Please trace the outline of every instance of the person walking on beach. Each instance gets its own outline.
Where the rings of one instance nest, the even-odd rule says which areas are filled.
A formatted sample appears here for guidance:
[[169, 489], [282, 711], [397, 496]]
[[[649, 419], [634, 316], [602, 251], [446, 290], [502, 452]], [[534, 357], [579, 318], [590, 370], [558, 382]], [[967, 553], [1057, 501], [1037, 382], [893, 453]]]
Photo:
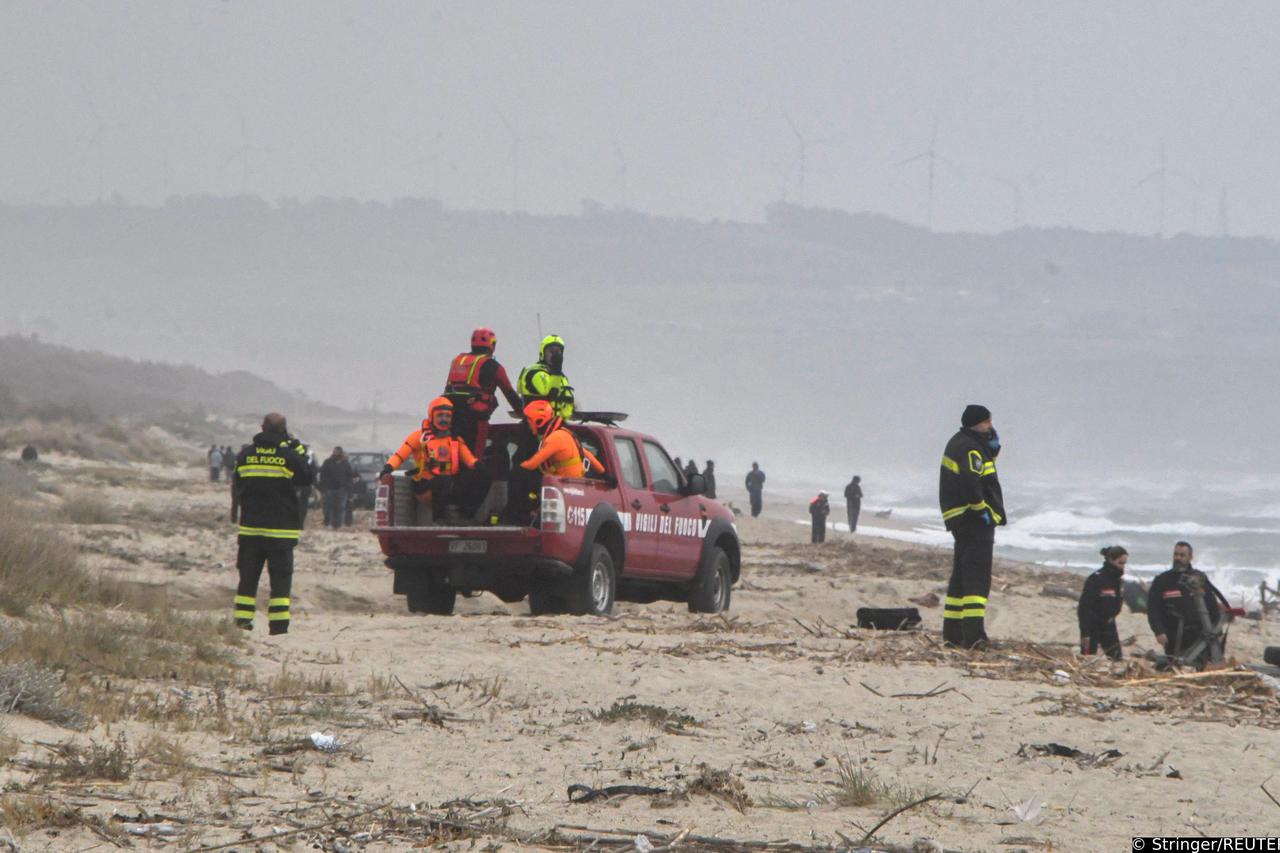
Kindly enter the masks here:
[[1121, 545], [1111, 545], [1100, 550], [1104, 560], [1104, 565], [1086, 579], [1078, 604], [1077, 612], [1081, 638], [1081, 654], [1087, 656], [1094, 655], [1100, 651], [1113, 660], [1121, 660], [1122, 652], [1115, 620], [1123, 606], [1122, 586], [1124, 570], [1128, 560], [1128, 551]]
[[760, 469], [757, 462], [753, 462], [751, 471], [746, 474], [745, 485], [749, 494], [752, 518], [757, 518], [762, 510], [762, 492], [766, 477], [765, 472]]
[[995, 527], [1007, 524], [1001, 486], [996, 470], [996, 458], [1000, 449], [999, 437], [993, 425], [991, 412], [985, 406], [970, 404], [962, 413], [961, 428], [946, 444], [940, 468], [939, 495], [942, 517], [954, 540], [953, 566], [945, 601], [943, 635], [945, 644], [970, 649], [985, 648], [990, 644], [985, 631], [985, 612], [991, 584]]
[[809, 508], [812, 526], [811, 533], [811, 544], [817, 544], [825, 542], [826, 520], [830, 512], [828, 493], [821, 490], [811, 502]]
[[848, 527], [851, 534], [856, 532], [857, 523], [860, 512], [861, 502], [863, 494], [860, 484], [860, 476], [855, 475], [845, 489], [844, 494], [846, 500]]
[[223, 465], [222, 453], [216, 445], [211, 445], [207, 453], [207, 457], [209, 469], [210, 482], [218, 482]]

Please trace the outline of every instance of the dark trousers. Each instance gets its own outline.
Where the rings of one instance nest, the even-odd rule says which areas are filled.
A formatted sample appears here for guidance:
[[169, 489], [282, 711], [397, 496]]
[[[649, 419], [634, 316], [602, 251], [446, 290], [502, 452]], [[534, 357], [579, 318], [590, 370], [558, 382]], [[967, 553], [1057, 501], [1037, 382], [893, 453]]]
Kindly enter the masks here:
[[211, 466], [209, 470], [210, 470], [210, 482], [218, 482], [221, 470], [221, 466]]
[[455, 505], [465, 520], [474, 520], [476, 512], [484, 501], [485, 495], [489, 493], [489, 475], [463, 470], [452, 476], [439, 475], [427, 480], [414, 480], [413, 485], [413, 492], [419, 501], [425, 502], [429, 493], [431, 497], [431, 518], [438, 519], [448, 505]]
[[851, 503], [847, 507], [847, 516], [849, 529], [851, 533], [856, 531], [857, 523], [860, 512], [860, 504]]
[[288, 632], [290, 621], [290, 600], [293, 564], [294, 541], [252, 536], [240, 536], [237, 560], [239, 579], [234, 607], [236, 625], [252, 629], [256, 606], [256, 594], [265, 563], [270, 582], [270, 596], [268, 604], [268, 621], [270, 634], [283, 634]]
[[994, 537], [994, 527], [974, 527], [952, 532], [954, 540], [953, 565], [945, 602], [943, 630], [944, 642], [972, 649], [988, 642], [985, 630], [985, 612], [991, 585]]
[[489, 428], [489, 418], [473, 411], [463, 403], [455, 402], [453, 426], [453, 434], [464, 442], [477, 458], [483, 459]]
[[520, 467], [520, 463], [529, 459], [536, 453], [539, 445], [539, 439], [531, 433], [524, 431], [521, 436], [516, 449], [512, 456], [508, 484], [508, 501], [503, 513], [503, 523], [524, 526], [532, 524], [532, 515], [537, 504], [541, 482], [541, 472], [537, 470], [530, 471]]
[[825, 542], [826, 521], [825, 517], [817, 517], [812, 519], [811, 543], [816, 544]]
[[752, 517], [758, 517], [762, 510], [762, 491], [750, 491], [749, 493], [751, 512]]
[[1104, 625], [1095, 626], [1088, 635], [1088, 642], [1084, 646], [1083, 651], [1084, 655], [1094, 655], [1100, 651], [1113, 660], [1119, 660], [1122, 656], [1122, 650], [1116, 624], [1112, 621]]
[[324, 515], [325, 524], [335, 529], [341, 528], [346, 522], [347, 506], [347, 492], [342, 489], [331, 489], [323, 493]]

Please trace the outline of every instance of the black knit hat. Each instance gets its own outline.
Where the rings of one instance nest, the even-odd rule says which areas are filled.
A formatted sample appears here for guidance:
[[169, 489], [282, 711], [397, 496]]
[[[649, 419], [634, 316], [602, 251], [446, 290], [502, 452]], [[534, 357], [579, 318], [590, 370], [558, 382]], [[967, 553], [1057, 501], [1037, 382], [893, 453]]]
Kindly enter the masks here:
[[963, 412], [961, 423], [963, 428], [970, 428], [991, 418], [992, 416], [990, 410], [983, 406], [978, 404], [969, 404]]

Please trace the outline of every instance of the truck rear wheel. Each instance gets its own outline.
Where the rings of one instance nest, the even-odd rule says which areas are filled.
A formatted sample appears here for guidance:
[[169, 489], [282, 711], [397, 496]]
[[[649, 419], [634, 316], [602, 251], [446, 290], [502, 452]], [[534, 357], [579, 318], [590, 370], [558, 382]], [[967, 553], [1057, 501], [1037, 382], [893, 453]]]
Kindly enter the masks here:
[[731, 596], [732, 572], [731, 561], [724, 550], [717, 547], [713, 551], [707, 564], [701, 568], [689, 595], [688, 608], [690, 612], [701, 613], [719, 613], [729, 609]]
[[452, 615], [454, 612], [457, 592], [450, 586], [431, 579], [424, 578], [413, 584], [406, 593], [407, 606], [410, 613], [424, 613], [434, 615]]
[[591, 557], [585, 571], [575, 572], [570, 581], [572, 588], [570, 602], [574, 613], [582, 615], [608, 615], [612, 613], [616, 594], [616, 575], [612, 555], [604, 545], [595, 542], [592, 547]]

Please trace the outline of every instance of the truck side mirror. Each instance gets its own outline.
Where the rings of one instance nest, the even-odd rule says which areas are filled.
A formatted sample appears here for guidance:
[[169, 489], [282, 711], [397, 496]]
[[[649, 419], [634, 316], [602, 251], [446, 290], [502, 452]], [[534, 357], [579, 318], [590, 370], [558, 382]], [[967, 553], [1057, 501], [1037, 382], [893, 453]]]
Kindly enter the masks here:
[[693, 496], [705, 494], [706, 490], [706, 481], [702, 474], [694, 474], [688, 476], [684, 492], [685, 496]]

